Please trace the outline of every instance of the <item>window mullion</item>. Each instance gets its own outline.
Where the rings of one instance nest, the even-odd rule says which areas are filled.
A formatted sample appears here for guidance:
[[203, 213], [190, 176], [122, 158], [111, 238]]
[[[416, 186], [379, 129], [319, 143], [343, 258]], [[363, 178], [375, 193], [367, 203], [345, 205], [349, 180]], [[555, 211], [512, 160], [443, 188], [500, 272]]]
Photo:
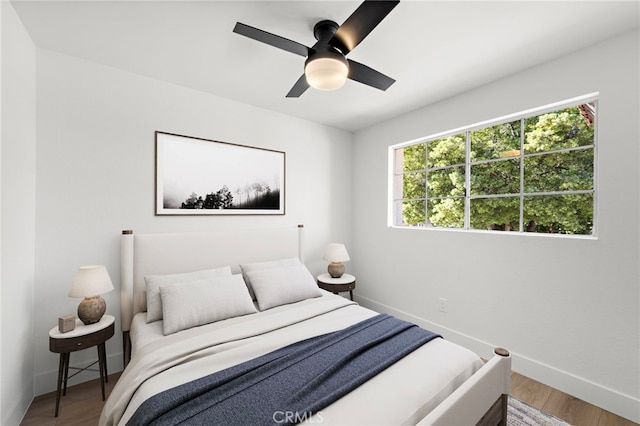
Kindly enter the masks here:
[[[594, 196], [593, 197], [592, 224], [592, 235], [597, 236], [597, 212], [598, 200], [597, 202], [599, 192], [596, 187], [598, 182], [598, 163], [599, 151], [598, 147], [599, 143], [598, 136], [598, 131], [599, 115], [597, 112], [593, 123], [594, 129], [593, 152], [594, 159], [593, 176], [593, 182], [592, 187]], [[598, 110], [598, 102], [597, 99], [594, 103], [595, 112]]]
[[425, 209], [424, 213], [425, 221], [425, 226], [430, 226], [431, 224], [430, 219], [428, 214], [429, 208], [430, 199], [430, 195], [428, 191], [428, 185], [429, 181], [428, 172], [429, 167], [428, 163], [429, 155], [429, 147], [430, 147], [429, 143], [425, 143], [425, 147], [424, 151], [425, 153], [424, 163], [425, 167], [424, 171], [425, 175], [425, 203], [424, 207]]
[[525, 129], [525, 120], [523, 117], [520, 121], [520, 185], [520, 189], [519, 206], [520, 210], [519, 215], [519, 232], [524, 232], [524, 167], [524, 151]]
[[464, 214], [464, 229], [470, 229], [470, 205], [471, 189], [470, 191], [471, 177], [471, 132], [467, 130], [465, 141], [465, 201], [464, 205], [465, 209]]

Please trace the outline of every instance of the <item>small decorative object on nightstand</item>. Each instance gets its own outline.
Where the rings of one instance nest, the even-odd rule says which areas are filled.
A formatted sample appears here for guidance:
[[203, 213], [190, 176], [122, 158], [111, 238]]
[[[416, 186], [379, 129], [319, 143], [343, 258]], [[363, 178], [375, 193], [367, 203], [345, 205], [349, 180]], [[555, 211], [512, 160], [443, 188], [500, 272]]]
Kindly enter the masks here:
[[323, 258], [326, 261], [330, 262], [328, 266], [328, 272], [331, 277], [336, 278], [340, 278], [343, 274], [345, 270], [344, 264], [341, 262], [349, 261], [350, 259], [346, 249], [345, 245], [340, 243], [330, 243], [328, 246]]
[[335, 294], [348, 291], [350, 292], [350, 298], [353, 302], [353, 291], [356, 286], [356, 279], [353, 275], [347, 274], [343, 274], [338, 278], [333, 278], [329, 273], [325, 273], [317, 276], [317, 282], [319, 287], [323, 289], [331, 292]]
[[106, 302], [100, 295], [108, 292], [114, 289], [112, 282], [104, 265], [89, 265], [80, 267], [76, 275], [68, 295], [70, 297], [84, 297], [83, 301], [79, 304], [77, 312], [80, 319], [86, 325], [96, 323], [100, 320], [106, 310]]
[[58, 322], [58, 328], [61, 333], [65, 333], [71, 331], [76, 328], [75, 327], [76, 321], [76, 317], [73, 315], [67, 315], [59, 317]]
[[[83, 324], [80, 320], [76, 320], [76, 325], [74, 330], [68, 332], [62, 333], [57, 326], [51, 329], [49, 333], [49, 347], [51, 352], [60, 353], [55, 412], [55, 417], [58, 416], [61, 391], [63, 395], [66, 395], [67, 383], [68, 379], [85, 370], [94, 371], [88, 369], [98, 362], [101, 382], [102, 396], [103, 402], [105, 399], [105, 381], [108, 381], [107, 376], [107, 362], [106, 357], [105, 342], [114, 335], [114, 317], [110, 315], [103, 315], [99, 322], [88, 325]], [[76, 351], [92, 347], [97, 345], [98, 359], [99, 360], [84, 368], [69, 367], [70, 353]], [[73, 374], [69, 378], [68, 371], [70, 368], [78, 371]]]

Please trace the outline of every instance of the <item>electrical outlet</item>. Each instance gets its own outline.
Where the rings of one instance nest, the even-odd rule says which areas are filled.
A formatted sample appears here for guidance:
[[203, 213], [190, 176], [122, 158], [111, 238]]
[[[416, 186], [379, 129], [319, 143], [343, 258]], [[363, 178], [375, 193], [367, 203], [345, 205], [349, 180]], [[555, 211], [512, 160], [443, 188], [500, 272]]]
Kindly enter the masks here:
[[448, 312], [448, 300], [444, 298], [439, 298], [439, 309], [440, 311], [445, 313]]

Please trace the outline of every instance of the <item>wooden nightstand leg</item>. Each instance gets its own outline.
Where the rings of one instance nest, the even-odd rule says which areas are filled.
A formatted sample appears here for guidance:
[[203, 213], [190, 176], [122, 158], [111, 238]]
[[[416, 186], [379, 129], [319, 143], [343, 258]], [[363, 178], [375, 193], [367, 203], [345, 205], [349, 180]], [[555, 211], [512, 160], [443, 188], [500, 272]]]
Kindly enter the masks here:
[[63, 387], [63, 391], [62, 396], [66, 396], [68, 378], [68, 374], [70, 358], [70, 353], [63, 353], [65, 354], [61, 354], [61, 356], [64, 355], [64, 372]]
[[105, 383], [108, 383], [107, 361], [106, 352], [106, 348], [105, 343], [103, 343], [100, 348], [102, 352], [102, 356], [104, 361], [103, 365], [103, 369], [105, 381]]
[[353, 294], [353, 290], [350, 290], [350, 298], [352, 302], [354, 299]]
[[106, 344], [102, 343], [97, 346], [98, 356], [98, 360], [100, 376], [101, 387], [102, 395], [102, 400], [105, 401], [105, 383], [106, 361], [106, 356], [105, 345]]
[[68, 355], [61, 352], [60, 356], [59, 367], [57, 387], [55, 413], [54, 417], [57, 417], [59, 412], [59, 407], [61, 394], [63, 377], [65, 369], [65, 355]]

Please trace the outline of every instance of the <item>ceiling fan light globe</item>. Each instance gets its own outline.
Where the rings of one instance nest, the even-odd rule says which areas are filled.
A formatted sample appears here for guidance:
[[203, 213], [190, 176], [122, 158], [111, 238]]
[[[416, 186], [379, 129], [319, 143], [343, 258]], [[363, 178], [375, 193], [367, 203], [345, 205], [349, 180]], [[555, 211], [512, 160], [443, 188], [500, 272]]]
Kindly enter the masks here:
[[305, 68], [305, 76], [308, 84], [312, 87], [319, 90], [335, 90], [341, 87], [345, 84], [349, 70], [347, 61], [342, 57], [335, 57], [334, 55], [314, 58], [306, 63]]

